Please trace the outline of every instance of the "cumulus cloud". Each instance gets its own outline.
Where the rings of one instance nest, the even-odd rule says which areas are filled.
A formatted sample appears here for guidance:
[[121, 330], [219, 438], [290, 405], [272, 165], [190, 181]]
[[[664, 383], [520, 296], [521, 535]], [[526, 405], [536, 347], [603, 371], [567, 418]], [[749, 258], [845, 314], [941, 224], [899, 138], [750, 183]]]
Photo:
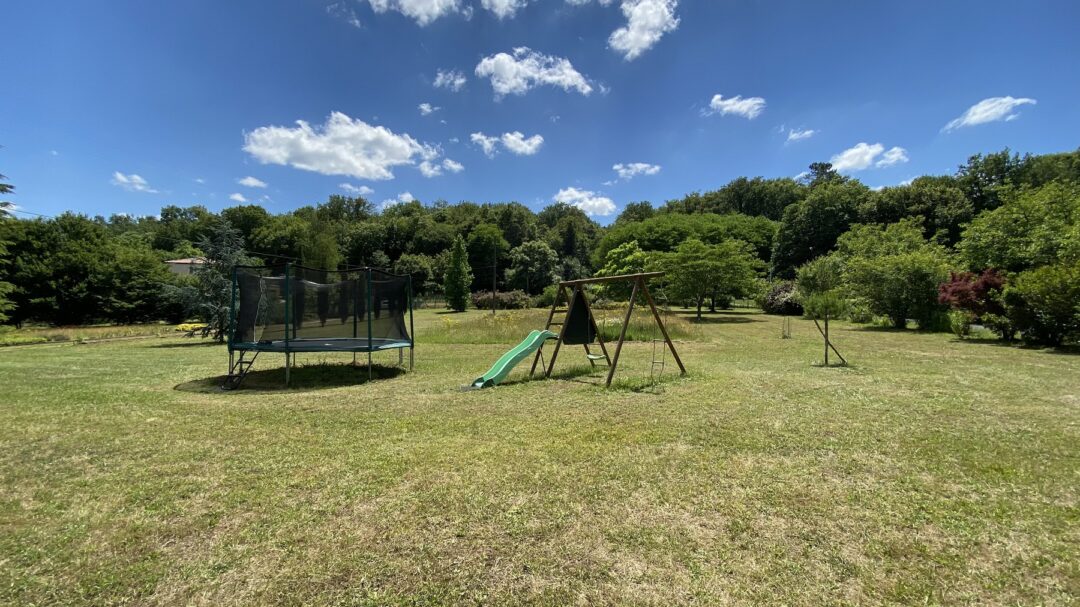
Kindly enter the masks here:
[[635, 59], [658, 42], [664, 34], [676, 30], [680, 20], [674, 15], [679, 0], [622, 0], [621, 9], [627, 20], [627, 25], [614, 31], [609, 38], [609, 46], [622, 54], [627, 61]]
[[460, 163], [448, 158], [443, 160], [442, 165], [444, 169], [453, 173], [458, 173], [464, 170], [464, 166]]
[[434, 106], [429, 103], [422, 103], [417, 106], [421, 115], [425, 116], [430, 114], [441, 109], [440, 107]]
[[541, 135], [537, 134], [527, 138], [520, 131], [516, 131], [508, 133], [504, 133], [501, 138], [504, 147], [512, 153], [518, 155], [532, 155], [537, 153], [544, 142], [544, 138]]
[[411, 202], [416, 199], [411, 193], [406, 191], [399, 194], [396, 198], [386, 199], [382, 201], [381, 206], [384, 209], [398, 204]]
[[1020, 114], [1013, 110], [1023, 105], [1035, 105], [1037, 100], [1029, 98], [1014, 98], [1010, 96], [994, 97], [985, 99], [968, 108], [962, 115], [946, 124], [942, 131], [947, 132], [964, 127], [974, 126], [991, 122], [1002, 121], [1010, 121], [1016, 119]]
[[229, 196], [229, 199], [238, 203], [247, 203], [248, 199], [240, 193], [234, 193]]
[[499, 137], [488, 136], [480, 132], [470, 134], [470, 140], [481, 147], [484, 153], [489, 157], [493, 157], [496, 152], [496, 145], [499, 141]]
[[593, 89], [588, 79], [575, 69], [568, 59], [541, 54], [526, 47], [513, 48], [512, 54], [500, 53], [485, 57], [476, 66], [475, 73], [479, 78], [489, 78], [497, 99], [509, 94], [521, 95], [538, 86], [547, 85], [558, 87], [568, 92], [574, 90], [583, 95], [588, 96]]
[[481, 0], [481, 6], [495, 14], [499, 19], [503, 19], [514, 16], [516, 12], [528, 4], [529, 0]]
[[460, 91], [465, 85], [467, 80], [464, 74], [457, 70], [449, 70], [445, 71], [440, 69], [437, 73], [436, 77], [433, 83], [434, 87], [439, 88], [446, 88], [454, 92]]
[[243, 186], [253, 188], [266, 188], [268, 184], [252, 176], [248, 176], [241, 179], [237, 180], [237, 183]]
[[354, 196], [369, 196], [374, 193], [374, 190], [368, 186], [364, 185], [357, 186], [349, 183], [341, 183], [338, 187], [343, 191]]
[[393, 10], [413, 19], [421, 26], [425, 26], [435, 20], [455, 12], [463, 12], [459, 0], [368, 0], [374, 12], [383, 13], [389, 10]]
[[111, 183], [124, 189], [129, 191], [147, 193], [160, 193], [157, 189], [152, 188], [144, 178], [137, 174], [124, 174], [116, 170], [112, 176]]
[[417, 159], [433, 163], [440, 154], [439, 148], [428, 144], [422, 144], [408, 134], [397, 134], [382, 126], [374, 126], [339, 112], [333, 112], [322, 126], [314, 127], [302, 120], [296, 122], [297, 127], [269, 126], [260, 127], [245, 135], [244, 150], [262, 163], [283, 165], [328, 175], [340, 175], [369, 180], [388, 180], [394, 177], [392, 169], [398, 166], [416, 164]]
[[709, 106], [710, 109], [703, 112], [707, 115], [718, 113], [722, 115], [726, 115], [731, 114], [744, 117], [748, 119], [753, 119], [760, 115], [764, 110], [766, 106], [766, 100], [760, 97], [755, 97], [743, 98], [739, 95], [726, 99], [720, 94], [715, 94], [711, 100]]
[[881, 143], [870, 144], [861, 142], [854, 146], [832, 157], [830, 161], [836, 171], [857, 171], [866, 169], [871, 167], [884, 168], [907, 162], [909, 159], [905, 149], [900, 147], [894, 147], [887, 150]]
[[559, 191], [551, 200], [557, 202], [563, 202], [578, 208], [590, 216], [605, 216], [613, 214], [616, 209], [615, 203], [609, 198], [601, 196], [594, 192], [573, 187], [567, 187]]
[[811, 137], [816, 134], [816, 131], [812, 129], [798, 130], [789, 128], [786, 142], [800, 141]]
[[516, 155], [532, 155], [537, 153], [544, 143], [544, 137], [538, 134], [528, 137], [518, 131], [504, 133], [500, 136], [489, 136], [481, 132], [472, 133], [469, 138], [474, 144], [478, 145], [489, 158], [494, 157], [497, 153], [498, 144], [502, 144], [504, 148]]
[[636, 162], [638, 163], [621, 163], [613, 165], [613, 169], [618, 175], [621, 180], [629, 180], [638, 175], [656, 175], [661, 171], [661, 167], [658, 165]]

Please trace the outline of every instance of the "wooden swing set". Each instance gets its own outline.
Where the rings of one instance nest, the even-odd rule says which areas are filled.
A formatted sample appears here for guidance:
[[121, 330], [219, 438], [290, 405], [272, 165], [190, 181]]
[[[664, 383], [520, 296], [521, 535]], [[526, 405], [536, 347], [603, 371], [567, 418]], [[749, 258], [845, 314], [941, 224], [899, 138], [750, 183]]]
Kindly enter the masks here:
[[[663, 276], [664, 272], [650, 272], [613, 276], [561, 281], [544, 329], [550, 331], [556, 326], [561, 327], [548, 364], [543, 365], [543, 347], [537, 349], [530, 372], [530, 377], [534, 376], [539, 365], [543, 371], [544, 378], [550, 377], [562, 345], [583, 345], [590, 364], [595, 368], [597, 361], [603, 360], [609, 365], [604, 387], [609, 387], [615, 374], [637, 296], [640, 292], [649, 307], [665, 342], [679, 368], [682, 375], [686, 375], [686, 370], [670, 338], [647, 285], [647, 280]], [[620, 331], [613, 356], [609, 356], [603, 337], [599, 331], [585, 289], [585, 285], [628, 281], [633, 283], [629, 304]], [[598, 343], [602, 354], [594, 354], [588, 346], [593, 343]], [[653, 369], [657, 364], [664, 365], [663, 361], [657, 361], [655, 353], [656, 340], [654, 340]], [[562, 320], [556, 320], [559, 314], [563, 315]], [[564, 301], [567, 307], [559, 309]]]

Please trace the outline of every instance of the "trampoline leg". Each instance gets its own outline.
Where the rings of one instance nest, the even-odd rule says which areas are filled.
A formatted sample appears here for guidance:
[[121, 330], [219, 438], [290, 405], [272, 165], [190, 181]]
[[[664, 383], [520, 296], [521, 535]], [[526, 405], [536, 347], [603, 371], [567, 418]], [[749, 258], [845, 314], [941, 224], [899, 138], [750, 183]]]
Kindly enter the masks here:
[[291, 353], [286, 353], [285, 378], [286, 387], [288, 387], [290, 381]]
[[410, 347], [409, 367], [409, 371], [413, 371], [414, 361], [414, 348]]
[[403, 348], [398, 348], [399, 354], [399, 366], [404, 366], [403, 352]]
[[355, 352], [353, 352], [353, 365], [354, 367], [357, 366], [357, 353]]
[[229, 372], [230, 376], [233, 372], [234, 366], [234, 352], [230, 351], [229, 354]]
[[368, 380], [372, 380], [372, 354], [369, 350], [368, 353]]

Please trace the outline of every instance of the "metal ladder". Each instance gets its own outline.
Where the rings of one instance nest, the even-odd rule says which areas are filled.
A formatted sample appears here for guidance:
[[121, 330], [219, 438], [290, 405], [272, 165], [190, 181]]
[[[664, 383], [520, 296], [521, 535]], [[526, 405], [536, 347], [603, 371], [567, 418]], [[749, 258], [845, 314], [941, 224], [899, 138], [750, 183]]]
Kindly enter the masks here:
[[238, 388], [252, 367], [259, 353], [258, 350], [254, 352], [249, 360], [245, 358], [249, 350], [242, 350], [239, 357], [231, 367], [229, 373], [221, 385], [221, 390], [233, 390]]

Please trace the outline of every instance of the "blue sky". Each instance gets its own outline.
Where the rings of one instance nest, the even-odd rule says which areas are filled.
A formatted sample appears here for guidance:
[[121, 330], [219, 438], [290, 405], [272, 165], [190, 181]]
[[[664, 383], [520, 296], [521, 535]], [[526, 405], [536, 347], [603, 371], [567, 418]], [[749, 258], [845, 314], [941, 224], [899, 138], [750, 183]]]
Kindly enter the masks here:
[[970, 154], [1004, 148], [1040, 154], [1080, 147], [1079, 2], [920, 2], [712, 0], [195, 0], [168, 3], [116, 0], [108, 2], [6, 2], [0, 10], [5, 42], [0, 120], [0, 169], [18, 189], [13, 199], [24, 211], [153, 214], [164, 204], [203, 204], [215, 210], [249, 199], [277, 213], [323, 200], [331, 193], [362, 192], [378, 204], [408, 194], [422, 200], [520, 201], [538, 210], [558, 197], [581, 206], [605, 224], [629, 201], [648, 200], [657, 204], [695, 190], [715, 189], [736, 176], [795, 176], [813, 161], [835, 159], [870, 186], [894, 185], [921, 174], [950, 172]]

